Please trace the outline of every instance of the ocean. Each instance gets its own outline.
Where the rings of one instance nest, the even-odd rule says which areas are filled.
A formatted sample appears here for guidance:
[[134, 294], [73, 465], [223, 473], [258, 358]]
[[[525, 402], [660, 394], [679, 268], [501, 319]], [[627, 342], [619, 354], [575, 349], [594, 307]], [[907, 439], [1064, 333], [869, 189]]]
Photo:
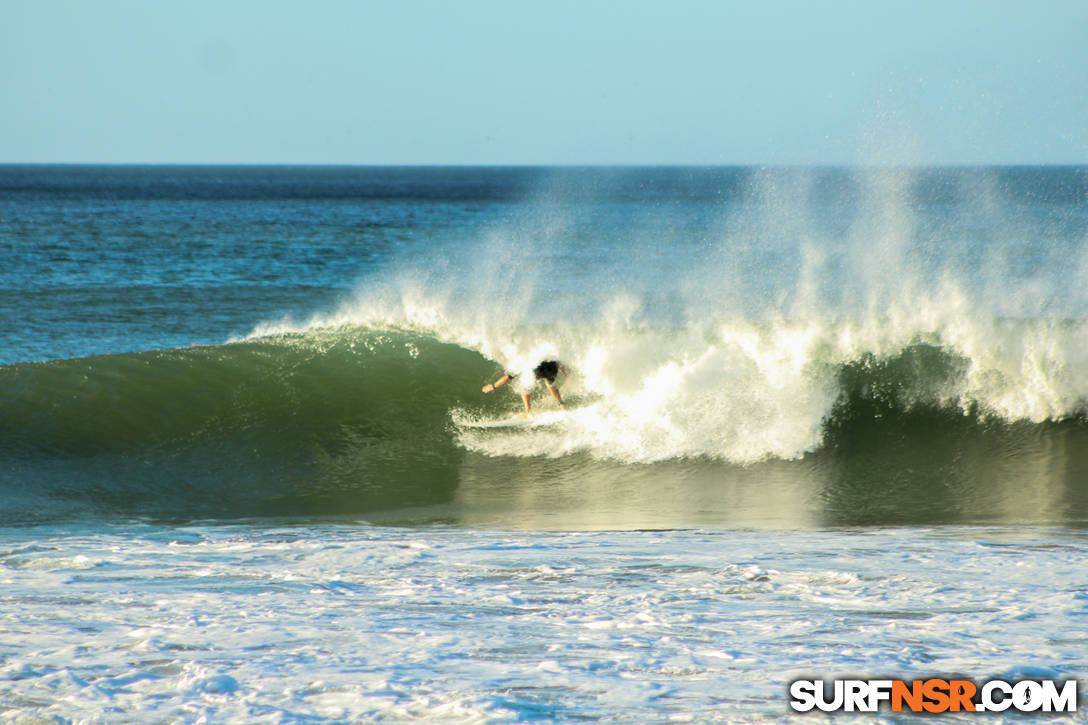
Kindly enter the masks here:
[[[806, 168], [223, 167], [3, 165], [0, 177], [0, 723], [699, 722], [812, 721], [789, 708], [790, 681], [851, 676], [1088, 679], [1088, 167]], [[517, 390], [540, 360], [562, 361], [563, 415], [542, 384], [533, 389], [534, 425], [483, 427], [522, 410]], [[935, 721], [1020, 722], [1021, 715], [945, 713]], [[885, 710], [851, 722], [925, 722]], [[504, 372], [515, 384], [482, 394]]]

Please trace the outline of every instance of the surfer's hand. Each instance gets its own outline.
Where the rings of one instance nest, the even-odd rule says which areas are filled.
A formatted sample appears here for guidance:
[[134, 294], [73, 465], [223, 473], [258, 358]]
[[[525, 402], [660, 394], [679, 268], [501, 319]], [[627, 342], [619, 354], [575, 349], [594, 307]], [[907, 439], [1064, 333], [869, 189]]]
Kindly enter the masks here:
[[482, 392], [486, 394], [487, 393], [492, 392], [494, 389], [494, 385], [489, 383], [489, 384], [484, 385], [482, 388]]

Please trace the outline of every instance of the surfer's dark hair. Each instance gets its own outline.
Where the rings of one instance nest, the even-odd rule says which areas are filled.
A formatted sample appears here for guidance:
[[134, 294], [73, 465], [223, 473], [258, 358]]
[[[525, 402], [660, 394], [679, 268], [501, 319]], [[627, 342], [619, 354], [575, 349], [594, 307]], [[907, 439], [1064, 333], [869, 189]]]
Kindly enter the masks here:
[[545, 379], [550, 383], [554, 383], [557, 374], [559, 370], [558, 362], [554, 361], [542, 361], [533, 371], [534, 375], [536, 379]]

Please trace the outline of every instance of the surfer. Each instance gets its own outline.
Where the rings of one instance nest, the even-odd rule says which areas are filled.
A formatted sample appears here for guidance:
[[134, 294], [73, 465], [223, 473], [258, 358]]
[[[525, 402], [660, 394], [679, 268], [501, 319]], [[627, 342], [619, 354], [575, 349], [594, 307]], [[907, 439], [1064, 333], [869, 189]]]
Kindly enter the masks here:
[[[531, 385], [538, 380], [543, 380], [550, 393], [561, 409], [565, 410], [566, 406], [555, 383], [555, 379], [559, 372], [569, 376], [568, 370], [559, 362], [550, 360], [541, 362], [533, 371], [534, 380], [523, 387], [519, 391], [523, 402], [526, 416], [531, 413]], [[517, 374], [506, 373], [495, 382], [483, 386], [482, 392], [486, 394], [510, 382]]]

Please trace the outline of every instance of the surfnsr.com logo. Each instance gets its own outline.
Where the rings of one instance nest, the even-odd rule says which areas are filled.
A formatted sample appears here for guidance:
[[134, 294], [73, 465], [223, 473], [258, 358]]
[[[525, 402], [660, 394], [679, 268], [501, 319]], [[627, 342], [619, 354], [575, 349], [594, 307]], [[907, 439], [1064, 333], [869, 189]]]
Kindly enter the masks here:
[[894, 713], [900, 711], [933, 713], [956, 712], [1004, 712], [1010, 710], [1026, 713], [1042, 712], [1049, 713], [1075, 712], [1077, 708], [1077, 680], [990, 680], [979, 683], [970, 680], [930, 678], [925, 680], [871, 679], [838, 679], [825, 682], [821, 680], [796, 680], [789, 686], [790, 706], [796, 712], [820, 711], [825, 712], [876, 712], [886, 704]]

